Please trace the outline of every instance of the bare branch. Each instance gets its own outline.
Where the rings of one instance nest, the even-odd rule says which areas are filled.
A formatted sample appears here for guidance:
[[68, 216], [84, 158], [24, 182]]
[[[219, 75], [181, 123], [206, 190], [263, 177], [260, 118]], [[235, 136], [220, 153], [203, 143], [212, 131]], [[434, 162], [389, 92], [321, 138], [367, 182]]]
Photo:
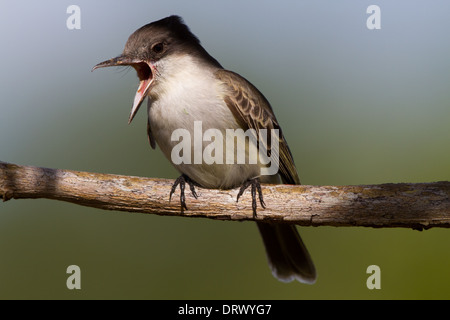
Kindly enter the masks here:
[[259, 208], [257, 217], [253, 218], [250, 195], [246, 192], [237, 204], [236, 200], [237, 190], [218, 190], [197, 188], [198, 200], [187, 194], [187, 202], [188, 210], [181, 213], [177, 192], [169, 203], [169, 192], [174, 180], [137, 177], [22, 166], [0, 162], [0, 197], [5, 201], [10, 199], [43, 198], [59, 200], [102, 209], [190, 217], [203, 217], [222, 220], [263, 220], [269, 222], [290, 223], [305, 226], [355, 226], [378, 227], [407, 227], [421, 230], [433, 227], [450, 227], [450, 182], [413, 183], [350, 186], [264, 185], [263, 191], [267, 209]]

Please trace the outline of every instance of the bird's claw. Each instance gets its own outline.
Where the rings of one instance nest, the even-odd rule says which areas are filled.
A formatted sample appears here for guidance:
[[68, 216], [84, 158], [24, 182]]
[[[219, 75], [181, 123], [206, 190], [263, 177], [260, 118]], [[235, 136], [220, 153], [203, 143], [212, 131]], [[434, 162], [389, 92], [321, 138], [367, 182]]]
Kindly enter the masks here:
[[188, 209], [186, 205], [185, 196], [185, 186], [187, 182], [191, 192], [195, 199], [199, 198], [196, 192], [194, 182], [187, 176], [183, 174], [181, 176], [176, 179], [171, 189], [169, 197], [169, 201], [170, 203], [173, 194], [176, 190], [177, 186], [180, 185], [180, 196], [181, 212]]
[[255, 178], [247, 180], [243, 183], [241, 187], [237, 196], [237, 201], [238, 203], [239, 199], [246, 189], [250, 186], [251, 186], [252, 204], [253, 213], [253, 217], [256, 218], [257, 216], [257, 209], [256, 192], [258, 192], [258, 195], [260, 203], [262, 208], [265, 208], [266, 206], [264, 201], [259, 178]]

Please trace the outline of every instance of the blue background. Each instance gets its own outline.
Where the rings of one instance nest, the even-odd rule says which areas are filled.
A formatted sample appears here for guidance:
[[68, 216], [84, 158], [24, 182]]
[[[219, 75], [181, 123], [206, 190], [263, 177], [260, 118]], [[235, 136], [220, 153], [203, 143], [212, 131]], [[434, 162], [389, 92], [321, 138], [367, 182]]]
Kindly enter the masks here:
[[[346, 185], [450, 180], [450, 26], [448, 1], [145, 1], [0, 1], [0, 160], [24, 165], [152, 177], [174, 178], [178, 175], [159, 150], [153, 151], [147, 142], [145, 112], [141, 110], [131, 125], [126, 124], [138, 82], [134, 70], [105, 69], [90, 73], [91, 68], [97, 63], [120, 54], [129, 35], [140, 26], [173, 14], [181, 15], [209, 52], [226, 68], [238, 72], [258, 87], [272, 104], [293, 153], [302, 183], [314, 185]], [[338, 228], [329, 227], [299, 228], [318, 269], [319, 278], [315, 285], [277, 282], [270, 274], [261, 240], [254, 224], [156, 216], [103, 211], [50, 200], [13, 200], [0, 204], [0, 298], [122, 299], [375, 299], [450, 298], [450, 232], [443, 228], [421, 232], [404, 229]], [[66, 267], [73, 264], [81, 267], [81, 290], [71, 291], [66, 288]], [[366, 268], [373, 263], [381, 267], [381, 290], [368, 290]], [[371, 3], [381, 7], [381, 30], [368, 30], [366, 9]], [[68, 30], [66, 8], [74, 3], [81, 8], [81, 30]]]

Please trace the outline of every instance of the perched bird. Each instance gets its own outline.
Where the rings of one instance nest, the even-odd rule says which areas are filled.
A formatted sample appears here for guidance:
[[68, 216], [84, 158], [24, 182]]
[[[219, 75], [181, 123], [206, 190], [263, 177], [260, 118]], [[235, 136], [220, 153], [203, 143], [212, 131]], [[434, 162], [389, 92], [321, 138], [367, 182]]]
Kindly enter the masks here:
[[[238, 74], [223, 68], [201, 45], [199, 39], [195, 36], [178, 16], [171, 16], [142, 26], [130, 36], [121, 55], [96, 65], [93, 69], [114, 66], [130, 66], [135, 69], [140, 82], [134, 100], [129, 119], [130, 123], [144, 100], [148, 96], [148, 120], [147, 131], [151, 147], [158, 145], [164, 154], [181, 173], [170, 191], [170, 198], [179, 184], [181, 209], [187, 209], [184, 191], [187, 183], [193, 195], [197, 197], [195, 187], [223, 189], [240, 188], [238, 199], [248, 187], [251, 187], [253, 213], [256, 217], [257, 194], [262, 208], [264, 204], [260, 182], [269, 183], [300, 184], [293, 158], [270, 104], [260, 91], [248, 81]], [[203, 130], [214, 129], [226, 135], [228, 129], [247, 131], [251, 128], [256, 135], [266, 129], [277, 129], [279, 133], [275, 140], [272, 136], [262, 143], [248, 138], [240, 151], [245, 152], [245, 159], [249, 160], [251, 154], [265, 147], [268, 155], [276, 151], [278, 171], [275, 175], [262, 175], [260, 170], [268, 165], [259, 159], [256, 163], [247, 161], [229, 163], [231, 152], [231, 160], [236, 160], [235, 150], [223, 142], [224, 152], [228, 152], [227, 161], [210, 163], [202, 162], [181, 162], [173, 160], [173, 150], [179, 142], [173, 138], [173, 132], [182, 129], [190, 133], [195, 134], [195, 124], [200, 122]], [[280, 280], [286, 282], [297, 280], [304, 283], [313, 284], [316, 279], [316, 271], [309, 254], [294, 225], [257, 222], [266, 250], [269, 265], [274, 276]], [[204, 151], [208, 143], [202, 140], [202, 150]], [[278, 148], [272, 148], [276, 144]]]

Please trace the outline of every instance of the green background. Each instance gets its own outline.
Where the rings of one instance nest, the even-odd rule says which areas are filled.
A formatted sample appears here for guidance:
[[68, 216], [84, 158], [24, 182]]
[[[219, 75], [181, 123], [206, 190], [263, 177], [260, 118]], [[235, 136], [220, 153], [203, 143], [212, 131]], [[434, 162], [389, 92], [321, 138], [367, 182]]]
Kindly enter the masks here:
[[[89, 72], [96, 63], [120, 54], [129, 35], [140, 26], [172, 14], [181, 15], [206, 48], [224, 67], [239, 73], [256, 85], [272, 104], [292, 150], [302, 183], [314, 185], [346, 185], [450, 180], [450, 26], [448, 1], [122, 1], [0, 1], [0, 160], [24, 165], [152, 177], [174, 178], [178, 175], [161, 153], [150, 148], [146, 135], [145, 107], [130, 126], [126, 123], [138, 82], [134, 70], [106, 69]], [[424, 232], [402, 229], [307, 227], [299, 228], [317, 267], [319, 276], [316, 285], [278, 282], [271, 276], [257, 228], [253, 223], [226, 222], [103, 211], [50, 200], [14, 200], [0, 203], [0, 299], [41, 299], [312, 299], [450, 299], [450, 231], [445, 229], [432, 229]], [[81, 30], [66, 29], [67, 7], [76, 3], [81, 9]], [[68, 290], [66, 268], [73, 263], [81, 267], [81, 290]], [[381, 290], [368, 290], [366, 268], [373, 263], [381, 267]], [[381, 7], [381, 30], [368, 30], [366, 9], [372, 3]]]

